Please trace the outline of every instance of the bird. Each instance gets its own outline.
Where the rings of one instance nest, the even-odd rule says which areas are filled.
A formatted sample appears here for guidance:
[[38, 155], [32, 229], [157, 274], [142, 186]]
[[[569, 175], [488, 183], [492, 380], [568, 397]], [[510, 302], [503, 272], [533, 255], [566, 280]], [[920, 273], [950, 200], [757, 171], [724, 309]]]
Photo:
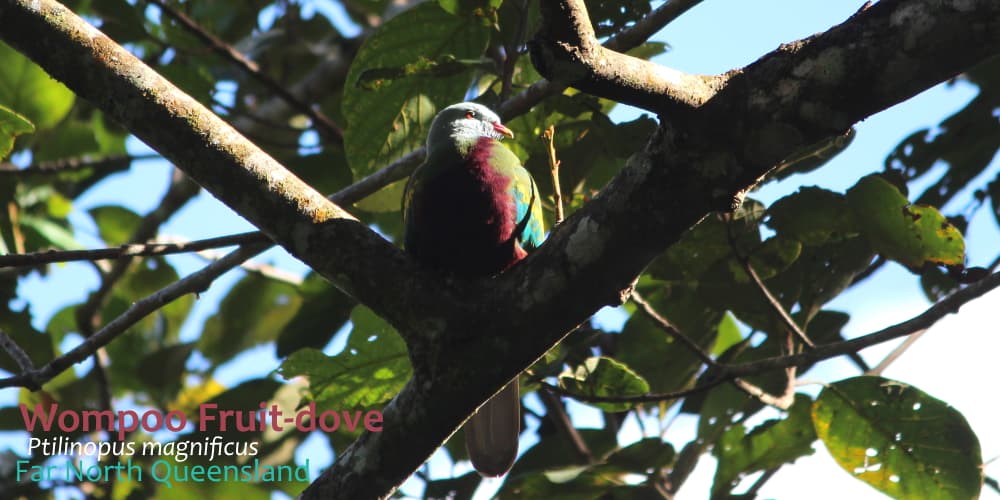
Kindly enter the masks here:
[[[542, 209], [536, 184], [517, 156], [500, 141], [505, 138], [513, 138], [513, 132], [502, 124], [498, 115], [484, 105], [464, 101], [442, 109], [432, 121], [427, 137], [425, 161], [415, 169], [405, 187], [403, 196], [404, 250], [420, 264], [437, 271], [467, 278], [491, 277], [508, 269], [541, 245], [545, 235]], [[520, 404], [518, 384], [516, 378], [480, 407], [464, 426], [467, 450], [474, 468], [484, 477], [499, 477], [509, 471], [517, 455], [520, 426]]]

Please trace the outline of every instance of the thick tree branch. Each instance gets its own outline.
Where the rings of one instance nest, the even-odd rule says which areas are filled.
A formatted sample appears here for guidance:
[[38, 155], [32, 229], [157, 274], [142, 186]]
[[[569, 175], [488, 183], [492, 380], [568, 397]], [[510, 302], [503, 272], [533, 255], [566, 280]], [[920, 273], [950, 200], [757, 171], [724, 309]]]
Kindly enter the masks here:
[[[694, 110], [662, 124], [645, 150], [634, 156], [619, 175], [592, 201], [551, 232], [549, 240], [526, 260], [498, 278], [471, 282], [442, 279], [418, 267], [402, 253], [300, 181], [210, 113], [52, 0], [1, 0], [0, 36], [124, 125], [299, 258], [393, 323], [410, 346], [414, 377], [383, 411], [384, 431], [364, 434], [303, 495], [312, 498], [377, 498], [387, 496], [435, 450], [479, 404], [537, 359], [575, 326], [605, 304], [617, 303], [644, 266], [710, 211], [731, 209], [769, 168], [802, 147], [844, 130], [851, 124], [912, 95], [1000, 51], [1000, 5], [992, 0], [885, 0], [829, 32], [784, 47], [726, 78], [724, 87]], [[702, 102], [674, 87], [662, 98], [677, 107]], [[621, 85], [613, 89], [634, 103], [636, 94]], [[820, 354], [821, 348], [797, 356]]]
[[543, 15], [543, 26], [530, 45], [532, 62], [541, 74], [550, 80], [617, 101], [630, 104], [661, 113], [670, 111], [683, 112], [697, 108], [714, 95], [727, 78], [686, 74], [645, 60], [625, 55], [615, 50], [627, 50], [634, 42], [633, 33], [640, 34], [670, 18], [669, 15], [679, 15], [692, 6], [693, 2], [682, 2], [681, 8], [664, 6], [657, 10], [658, 17], [653, 21], [640, 22], [632, 32], [623, 32], [609, 42], [613, 49], [600, 44], [590, 23], [583, 0], [542, 1], [540, 5]]

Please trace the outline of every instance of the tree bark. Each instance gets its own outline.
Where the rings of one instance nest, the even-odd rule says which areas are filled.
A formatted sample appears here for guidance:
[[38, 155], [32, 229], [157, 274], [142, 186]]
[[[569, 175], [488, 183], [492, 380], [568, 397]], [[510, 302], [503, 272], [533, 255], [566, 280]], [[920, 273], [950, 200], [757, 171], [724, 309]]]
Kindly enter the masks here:
[[[774, 165], [803, 147], [847, 130], [850, 125], [938, 83], [1000, 51], [1000, 3], [993, 0], [883, 0], [823, 34], [784, 45], [749, 66], [717, 76], [697, 76], [635, 63], [612, 51], [595, 50], [582, 0], [543, 1], [545, 21], [532, 51], [541, 72], [557, 82], [661, 112], [661, 125], [648, 143], [595, 199], [553, 230], [547, 242], [522, 263], [497, 278], [475, 281], [445, 280], [419, 268], [399, 250], [305, 184], [223, 122], [77, 16], [52, 0], [0, 0], [0, 37], [117, 120], [287, 250], [392, 323], [407, 342], [414, 368], [414, 377], [384, 410], [384, 431], [362, 435], [302, 496], [306, 498], [385, 498], [461, 425], [471, 411], [604, 305], [622, 303], [634, 279], [651, 260], [709, 212], [737, 208], [744, 194]], [[627, 71], [640, 67], [646, 80], [630, 79]]]

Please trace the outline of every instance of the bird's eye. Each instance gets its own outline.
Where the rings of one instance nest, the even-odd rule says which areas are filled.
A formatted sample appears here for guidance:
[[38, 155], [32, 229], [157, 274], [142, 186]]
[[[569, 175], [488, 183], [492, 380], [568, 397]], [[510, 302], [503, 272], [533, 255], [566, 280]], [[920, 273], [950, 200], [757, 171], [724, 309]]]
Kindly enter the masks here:
[[475, 118], [475, 112], [470, 110], [466, 112], [465, 116], [467, 119], [471, 119]]

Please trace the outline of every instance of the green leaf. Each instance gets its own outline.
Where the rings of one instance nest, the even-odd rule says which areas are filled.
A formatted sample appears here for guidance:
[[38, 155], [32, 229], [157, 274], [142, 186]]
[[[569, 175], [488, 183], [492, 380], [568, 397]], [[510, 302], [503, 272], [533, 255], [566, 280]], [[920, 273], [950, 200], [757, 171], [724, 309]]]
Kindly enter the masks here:
[[221, 303], [217, 314], [206, 321], [198, 348], [206, 357], [215, 362], [220, 362], [243, 350], [265, 342], [271, 342], [297, 311], [302, 300], [294, 285], [253, 274], [246, 276], [233, 287]]
[[64, 225], [50, 219], [36, 216], [31, 214], [21, 214], [19, 221], [23, 228], [30, 229], [40, 237], [44, 242], [42, 246], [48, 246], [66, 250], [82, 249], [83, 247], [75, 238], [71, 229]]
[[15, 138], [19, 135], [35, 132], [35, 127], [27, 118], [5, 106], [0, 105], [0, 159], [5, 158], [13, 149]]
[[496, 12], [504, 1], [502, 0], [437, 0], [442, 9], [456, 16], [478, 18], [486, 25], [490, 25], [496, 17]]
[[[683, 389], [697, 373], [702, 361], [684, 345], [677, 341], [642, 313], [634, 313], [627, 322], [618, 339], [616, 358], [642, 376], [656, 393]], [[722, 312], [709, 307], [691, 290], [682, 286], [673, 286], [645, 295], [646, 301], [659, 313], [704, 349], [709, 349], [714, 342]]]
[[817, 434], [838, 464], [854, 477], [897, 499], [978, 499], [983, 481], [981, 452], [978, 439], [961, 413], [943, 402], [912, 386], [880, 377], [862, 376], [840, 381], [829, 385], [821, 392], [812, 409], [813, 420]]
[[871, 175], [863, 178], [847, 192], [846, 197], [857, 224], [876, 250], [887, 258], [897, 261], [913, 269], [918, 269], [925, 264], [959, 265], [964, 263], [965, 245], [962, 233], [935, 208], [921, 205], [911, 205], [897, 188], [878, 175]]
[[734, 345], [743, 340], [743, 335], [734, 317], [731, 313], [727, 312], [722, 318], [718, 325], [718, 332], [716, 340], [712, 349], [712, 354], [718, 356]]
[[[560, 386], [573, 393], [594, 396], [629, 396], [645, 394], [649, 392], [649, 385], [644, 379], [622, 363], [611, 358], [602, 356], [588, 358], [583, 364], [579, 365], [571, 372], [567, 372], [559, 376]], [[592, 403], [597, 407], [610, 412], [626, 411], [635, 405], [628, 403]]]
[[673, 463], [676, 453], [672, 445], [657, 437], [644, 438], [609, 454], [604, 460], [607, 464], [616, 466], [628, 471], [641, 474], [650, 474]]
[[4, 43], [0, 43], [0, 77], [0, 104], [15, 109], [29, 120], [40, 130], [51, 128], [66, 116], [74, 102], [74, 94], [62, 84], [53, 79], [43, 70], [28, 59]]
[[99, 234], [102, 240], [110, 246], [122, 245], [129, 242], [142, 220], [141, 216], [127, 208], [117, 205], [103, 205], [89, 209], [88, 213], [97, 225]]
[[[571, 443], [562, 435], [556, 432], [548, 432], [540, 431], [540, 441], [524, 452], [514, 465], [510, 472], [508, 477], [513, 478], [531, 476], [538, 472], [562, 469], [577, 465], [577, 455]], [[579, 435], [594, 456], [604, 456], [609, 454], [617, 448], [615, 433], [600, 429], [578, 429]], [[509, 486], [505, 483], [505, 489]]]
[[727, 430], [713, 448], [713, 454], [718, 461], [712, 492], [714, 498], [731, 490], [737, 479], [742, 475], [774, 468], [803, 456], [813, 454], [812, 444], [817, 438], [813, 427], [810, 413], [812, 401], [808, 396], [796, 393], [795, 400], [784, 419], [768, 420], [747, 433], [744, 425], [736, 425]]
[[309, 273], [300, 288], [302, 299], [302, 305], [291, 320], [284, 326], [278, 336], [276, 344], [276, 355], [282, 358], [304, 347], [321, 348], [327, 344], [333, 336], [348, 320], [356, 302], [315, 273]]
[[462, 99], [472, 80], [470, 72], [464, 71], [448, 76], [414, 76], [382, 81], [374, 85], [370, 79], [362, 86], [360, 79], [365, 72], [382, 68], [399, 68], [419, 60], [440, 60], [447, 55], [457, 60], [480, 59], [489, 37], [489, 28], [449, 14], [434, 3], [427, 2], [405, 11], [387, 22], [365, 41], [352, 64], [345, 85], [342, 111], [349, 125], [345, 132], [345, 152], [356, 177], [366, 175], [424, 144], [429, 123], [438, 110]]
[[427, 481], [423, 499], [433, 500], [451, 498], [471, 498], [476, 489], [482, 481], [482, 477], [475, 471], [471, 471], [463, 475], [444, 479]]
[[163, 391], [172, 399], [175, 394], [182, 386], [182, 379], [185, 369], [185, 365], [194, 348], [194, 343], [185, 343], [165, 347], [143, 357], [140, 361], [139, 366], [158, 367], [152, 370], [137, 370], [138, 378], [150, 388]]
[[367, 212], [377, 213], [392, 212], [397, 212], [401, 210], [401, 203], [403, 194], [407, 180], [403, 179], [389, 184], [355, 204], [356, 207]]
[[796, 239], [806, 245], [820, 245], [833, 241], [837, 241], [856, 235], [859, 231], [850, 212], [844, 195], [814, 186], [800, 188], [797, 192], [778, 200], [768, 208], [768, 225], [780, 235]]
[[391, 326], [365, 306], [357, 306], [350, 319], [354, 325], [344, 351], [334, 356], [328, 356], [317, 350], [308, 348], [295, 352], [284, 361], [278, 371], [286, 379], [301, 375], [308, 376], [310, 393], [320, 406], [327, 406], [335, 408], [379, 409], [401, 389], [412, 373], [405, 343]]

